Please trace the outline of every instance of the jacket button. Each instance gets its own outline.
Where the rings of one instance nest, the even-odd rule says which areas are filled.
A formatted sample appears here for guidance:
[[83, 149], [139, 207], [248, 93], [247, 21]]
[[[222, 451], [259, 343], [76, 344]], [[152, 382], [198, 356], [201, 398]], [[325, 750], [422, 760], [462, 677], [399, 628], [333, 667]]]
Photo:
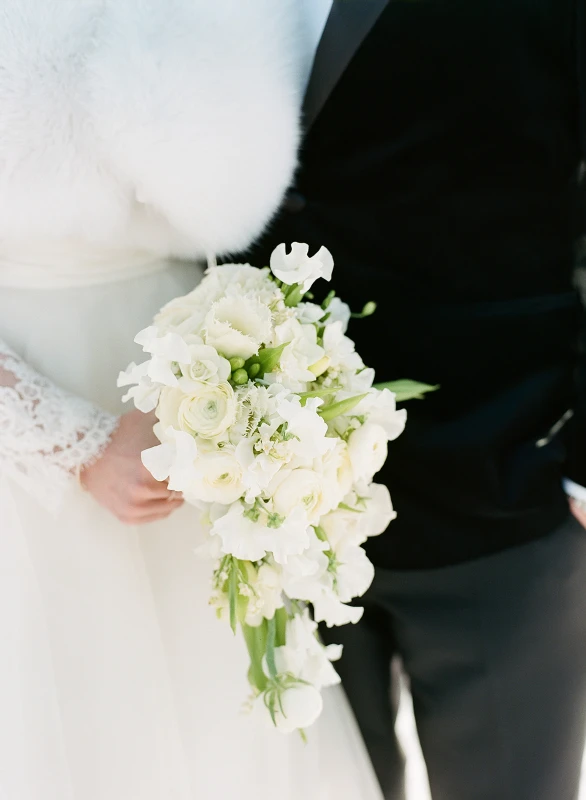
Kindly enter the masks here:
[[299, 192], [291, 189], [286, 195], [283, 205], [283, 209], [287, 212], [293, 214], [299, 213], [305, 209], [307, 204], [306, 198]]

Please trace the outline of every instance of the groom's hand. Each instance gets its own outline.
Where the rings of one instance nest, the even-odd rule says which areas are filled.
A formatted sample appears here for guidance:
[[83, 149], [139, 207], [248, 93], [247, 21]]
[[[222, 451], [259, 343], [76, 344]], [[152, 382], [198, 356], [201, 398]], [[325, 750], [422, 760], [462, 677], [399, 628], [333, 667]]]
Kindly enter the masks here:
[[81, 471], [80, 480], [82, 485], [99, 503], [125, 524], [137, 525], [166, 518], [183, 503], [182, 498], [169, 490], [166, 484], [156, 481], [141, 463], [141, 452], [160, 443], [152, 431], [156, 419], [154, 414], [147, 414], [134, 410], [121, 417], [120, 422], [101, 458]]

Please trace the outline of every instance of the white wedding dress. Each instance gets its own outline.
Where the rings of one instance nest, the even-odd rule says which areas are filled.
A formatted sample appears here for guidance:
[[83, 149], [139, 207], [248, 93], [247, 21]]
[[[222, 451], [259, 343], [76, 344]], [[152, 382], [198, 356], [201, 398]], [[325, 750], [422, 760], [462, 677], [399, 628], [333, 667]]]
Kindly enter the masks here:
[[208, 607], [210, 564], [193, 554], [200, 537], [196, 512], [184, 507], [166, 522], [132, 529], [117, 522], [76, 485], [75, 469], [100, 455], [122, 411], [116, 373], [139, 355], [132, 339], [164, 302], [193, 288], [201, 274], [197, 259], [243, 248], [258, 234], [276, 208], [294, 169], [300, 89], [295, 57], [297, 0], [47, 0], [4, 0], [0, 9], [0, 534], [0, 792], [1, 800], [357, 800], [380, 800], [380, 794], [354, 721], [341, 691], [330, 691], [322, 719], [309, 732], [309, 745], [265, 727], [257, 718], [240, 714], [248, 693], [244, 647]]

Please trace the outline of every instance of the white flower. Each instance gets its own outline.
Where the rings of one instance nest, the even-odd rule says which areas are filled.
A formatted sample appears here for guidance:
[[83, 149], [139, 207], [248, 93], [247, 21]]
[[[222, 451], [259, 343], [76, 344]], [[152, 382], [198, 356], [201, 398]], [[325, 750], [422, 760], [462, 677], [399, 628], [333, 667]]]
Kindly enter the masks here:
[[276, 611], [284, 606], [280, 573], [275, 568], [265, 563], [259, 569], [253, 585], [254, 596], [250, 599], [245, 620], [246, 624], [255, 627], [261, 624], [264, 619], [272, 619]]
[[363, 514], [359, 515], [361, 527], [367, 537], [371, 537], [379, 535], [385, 532], [392, 521], [397, 515], [393, 508], [389, 491], [385, 485], [373, 483], [366, 488], [360, 491], [361, 496], [364, 497], [366, 508]]
[[319, 251], [312, 257], [308, 257], [309, 249], [308, 244], [293, 243], [288, 254], [285, 244], [279, 245], [273, 252], [270, 259], [270, 268], [274, 275], [286, 285], [299, 284], [306, 293], [316, 279], [323, 278], [328, 281], [331, 279], [334, 263], [331, 253], [325, 247], [321, 247]]
[[324, 323], [327, 326], [337, 322], [341, 324], [341, 329], [344, 334], [347, 330], [349, 322], [351, 318], [351, 308], [338, 297], [333, 297], [327, 308], [327, 313], [328, 315]]
[[304, 391], [306, 382], [312, 382], [315, 378], [315, 374], [311, 371], [310, 367], [320, 361], [325, 355], [324, 349], [317, 343], [317, 331], [314, 325], [301, 325], [298, 320], [292, 318], [275, 328], [275, 346], [287, 343], [280, 359], [280, 369], [274, 378], [293, 391]]
[[306, 303], [299, 303], [294, 310], [296, 319], [302, 324], [314, 324], [323, 318], [326, 312], [322, 307], [314, 303], [304, 302]]
[[227, 446], [200, 455], [195, 462], [193, 478], [190, 484], [190, 495], [202, 502], [215, 503], [230, 505], [240, 498], [245, 491], [244, 478], [247, 469], [253, 460], [252, 445], [251, 441], [243, 440], [237, 447]]
[[[247, 298], [253, 298], [268, 306], [272, 306], [282, 297], [282, 293], [271, 277], [268, 269], [259, 269], [248, 264], [226, 264], [209, 269], [204, 280], [210, 282], [210, 287], [207, 291], [208, 295], [207, 303], [208, 307], [222, 296], [235, 297], [240, 299]], [[217, 292], [214, 297], [208, 298], [213, 288]]]
[[257, 520], [248, 516], [246, 507], [240, 502], [235, 502], [226, 514], [215, 522], [211, 532], [222, 539], [222, 549], [225, 554], [230, 554], [241, 560], [256, 561], [262, 560], [268, 553], [272, 553], [276, 562], [280, 564], [286, 563], [289, 556], [302, 554], [309, 544], [309, 522], [301, 509], [295, 509], [279, 527], [268, 527], [265, 513], [260, 515]]
[[346, 443], [341, 440], [334, 440], [335, 444], [333, 448], [322, 457], [314, 461], [314, 469], [321, 474], [323, 486], [316, 510], [316, 514], [321, 517], [337, 507], [352, 488], [353, 476], [351, 461]]
[[261, 345], [270, 341], [272, 336], [272, 317], [270, 309], [260, 301], [250, 298], [244, 299], [240, 297], [224, 297], [213, 304], [206, 316], [204, 324], [205, 342], [227, 358], [236, 357], [249, 358], [257, 353]]
[[351, 544], [343, 543], [334, 550], [336, 558], [336, 594], [342, 603], [348, 603], [357, 597], [361, 597], [371, 585], [375, 574], [374, 567], [361, 547]]
[[182, 492], [187, 491], [193, 476], [194, 464], [198, 454], [197, 445], [193, 437], [186, 433], [170, 428], [165, 432], [166, 441], [162, 444], [146, 450], [141, 455], [143, 465], [153, 476], [158, 481], [164, 481], [168, 479], [168, 486], [170, 490]]
[[368, 421], [383, 427], [389, 440], [395, 440], [403, 431], [405, 427], [407, 416], [406, 410], [397, 410], [395, 395], [387, 389], [380, 390], [376, 389], [371, 389], [355, 408], [352, 413], [358, 415], [364, 415], [368, 417]]
[[375, 474], [381, 469], [385, 462], [388, 450], [388, 438], [385, 429], [379, 425], [367, 422], [352, 433], [348, 440], [348, 451], [355, 481], [362, 481], [370, 482]]
[[154, 383], [148, 376], [148, 372], [150, 364], [150, 360], [137, 365], [131, 362], [126, 371], [119, 372], [117, 383], [118, 387], [132, 386], [123, 397], [121, 402], [133, 401], [136, 408], [144, 413], [148, 413], [152, 411], [156, 408], [161, 392], [161, 386]]
[[326, 326], [323, 337], [323, 346], [333, 369], [343, 369], [351, 372], [355, 372], [363, 368], [364, 364], [360, 356], [355, 350], [355, 343], [349, 337], [345, 336], [343, 324], [340, 320]]
[[197, 435], [209, 439], [217, 437], [224, 433], [234, 422], [236, 418], [236, 400], [233, 389], [229, 383], [225, 382], [216, 385], [205, 383], [194, 384], [192, 394], [183, 394], [180, 390], [168, 389], [163, 390], [157, 410], [157, 415], [165, 429], [170, 426], [177, 428], [193, 435]]
[[358, 623], [362, 617], [364, 612], [364, 608], [360, 607], [346, 605], [340, 601], [334, 592], [321, 591], [312, 601], [314, 612], [314, 619], [318, 622], [324, 622], [328, 628]]
[[179, 379], [179, 383], [183, 391], [190, 391], [188, 381], [198, 384], [205, 382], [217, 384], [228, 381], [231, 373], [231, 369], [229, 361], [218, 354], [215, 348], [204, 344], [202, 339], [198, 337], [191, 337], [192, 341], [187, 340], [190, 357], [189, 363], [179, 363], [183, 379]]
[[309, 612], [305, 610], [288, 621], [286, 632], [286, 645], [275, 650], [275, 661], [278, 674], [292, 674], [297, 678], [312, 685], [317, 689], [321, 689], [339, 684], [341, 680], [330, 662], [340, 657], [341, 653], [341, 646], [334, 646], [330, 649], [323, 646], [317, 635], [317, 623], [311, 619]]
[[276, 703], [275, 716], [275, 724], [277, 729], [283, 733], [290, 733], [310, 727], [319, 717], [323, 709], [323, 700], [319, 691], [310, 685], [298, 684], [283, 691], [280, 696], [280, 701]]
[[301, 401], [298, 395], [284, 395], [278, 398], [277, 411], [279, 415], [287, 425], [287, 433], [291, 438], [288, 443], [292, 453], [306, 459], [312, 459], [323, 455], [335, 446], [335, 439], [326, 437], [327, 431], [327, 425], [317, 412], [323, 401], [319, 398], [308, 398], [304, 407], [301, 405]]
[[185, 296], [176, 298], [165, 305], [155, 317], [154, 324], [161, 334], [173, 331], [180, 334], [187, 334], [198, 333], [204, 320], [206, 308], [199, 302], [197, 296], [198, 289]]
[[273, 501], [273, 507], [278, 514], [285, 516], [289, 515], [295, 507], [302, 507], [311, 522], [316, 522], [318, 518], [315, 514], [316, 507], [320, 504], [323, 484], [320, 474], [310, 469], [299, 468], [291, 470], [281, 470], [268, 489]]
[[177, 362], [188, 362], [190, 357], [188, 346], [183, 337], [175, 333], [169, 332], [162, 336], [156, 327], [152, 326], [139, 332], [135, 338], [135, 342], [143, 347], [143, 350], [152, 355], [148, 368], [148, 376], [154, 382], [167, 386], [177, 386], [177, 378], [172, 365]]

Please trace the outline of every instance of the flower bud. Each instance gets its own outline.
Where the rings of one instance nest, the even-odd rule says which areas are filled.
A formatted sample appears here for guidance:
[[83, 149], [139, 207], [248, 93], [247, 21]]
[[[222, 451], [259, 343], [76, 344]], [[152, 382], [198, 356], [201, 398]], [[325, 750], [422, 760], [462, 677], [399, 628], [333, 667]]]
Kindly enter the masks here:
[[249, 378], [248, 374], [245, 369], [239, 367], [232, 375], [232, 380], [235, 385], [244, 385], [248, 382]]
[[311, 372], [317, 377], [323, 374], [328, 368], [331, 362], [331, 360], [328, 356], [324, 356], [308, 368], [310, 372]]
[[240, 357], [234, 357], [229, 360], [232, 373], [243, 368], [245, 364], [245, 360]]
[[248, 374], [251, 379], [254, 379], [259, 373], [261, 368], [259, 363], [253, 363], [248, 369]]

